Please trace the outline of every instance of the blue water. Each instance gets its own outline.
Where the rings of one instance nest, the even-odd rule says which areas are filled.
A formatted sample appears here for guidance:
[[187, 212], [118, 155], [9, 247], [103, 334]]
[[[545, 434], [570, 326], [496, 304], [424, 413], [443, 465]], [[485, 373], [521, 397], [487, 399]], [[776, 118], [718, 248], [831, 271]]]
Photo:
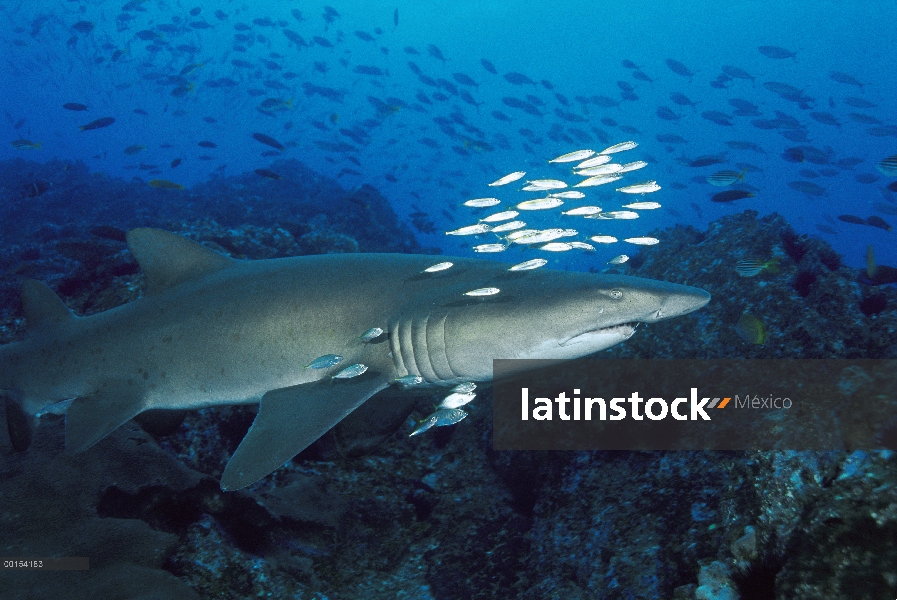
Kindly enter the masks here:
[[[166, 179], [188, 186], [212, 177], [268, 168], [277, 157], [296, 158], [350, 188], [367, 182], [382, 191], [403, 218], [419, 208], [434, 225], [435, 233], [417, 233], [422, 245], [441, 247], [445, 253], [472, 255], [469, 245], [496, 241], [488, 234], [476, 240], [447, 237], [443, 231], [475, 222], [479, 214], [458, 205], [469, 198], [493, 195], [487, 183], [511, 171], [526, 170], [529, 176], [569, 176], [569, 171], [545, 161], [566, 152], [632, 140], [640, 143], [624, 160], [649, 160], [649, 167], [626, 176], [624, 184], [654, 178], [664, 189], [647, 197], [664, 205], [635, 221], [601, 222], [549, 214], [527, 215], [533, 225], [576, 227], [584, 238], [601, 232], [628, 238], [677, 223], [704, 227], [718, 217], [747, 209], [782, 213], [798, 232], [824, 238], [853, 266], [863, 266], [866, 245], [874, 245], [879, 263], [897, 265], [897, 247], [886, 230], [838, 221], [837, 215], [878, 216], [897, 225], [897, 196], [884, 187], [895, 180], [876, 170], [878, 161], [897, 152], [897, 135], [871, 135], [870, 127], [895, 127], [897, 75], [893, 61], [897, 4], [886, 2], [644, 2], [636, 4], [601, 2], [333, 2], [328, 24], [324, 5], [302, 3], [302, 22], [290, 14], [297, 2], [85, 2], [28, 0], [0, 5], [0, 78], [4, 97], [0, 160], [20, 156], [39, 161], [60, 158], [84, 161], [93, 170], [125, 178]], [[755, 197], [724, 204], [709, 202], [718, 190], [702, 180], [719, 169], [742, 169]], [[640, 249], [620, 243], [588, 253], [577, 251], [547, 257], [559, 268], [601, 268], [613, 255]], [[777, 118], [776, 110], [796, 119], [808, 138], [801, 143], [783, 138], [784, 129], [758, 129], [751, 121]], [[586, 203], [613, 210], [625, 201], [611, 186], [589, 189], [587, 201], [569, 202], [565, 209]], [[733, 97], [756, 104], [759, 116], [732, 116], [730, 127], [703, 118], [705, 110], [734, 114]], [[443, 88], [424, 85], [408, 66], [410, 60], [434, 80], [442, 78], [469, 92], [477, 107]], [[781, 158], [786, 147], [809, 146], [821, 150], [827, 164], [793, 163]], [[763, 82], [786, 82], [811, 99], [802, 107], [764, 88]], [[712, 88], [724, 65], [740, 67], [756, 80], [732, 79]], [[288, 147], [279, 156], [260, 156], [271, 149], [250, 137], [265, 132]], [[535, 95], [539, 117], [507, 106], [502, 98], [526, 99]], [[506, 206], [533, 197], [510, 185], [496, 193]], [[714, 154], [724, 154], [724, 163], [700, 168], [684, 166], [688, 159]], [[787, 184], [805, 180], [825, 188], [821, 197], [800, 193]], [[78, 126], [107, 115], [116, 118], [110, 127], [80, 133]], [[759, 53], [758, 46], [781, 46], [797, 55], [777, 60]], [[516, 262], [537, 255], [515, 248], [489, 257]], [[581, 103], [575, 97], [606, 96], [620, 102], [615, 108]], [[339, 91], [342, 101], [306, 94], [310, 84]], [[502, 75], [517, 71], [545, 85], [512, 85]], [[726, 141], [752, 141], [766, 153], [730, 149]], [[622, 61], [632, 60], [653, 82], [636, 80]], [[691, 78], [673, 72], [665, 60], [678, 60], [695, 74]], [[832, 80], [831, 71], [849, 73], [863, 88]], [[699, 104], [693, 107], [675, 105], [669, 95], [678, 91]], [[267, 97], [284, 102], [268, 115], [256, 109]], [[563, 120], [554, 113], [559, 108], [587, 118], [584, 123]], [[668, 133], [683, 137], [688, 143], [666, 145], [655, 138]], [[857, 108], [844, 103], [847, 96], [869, 100], [875, 107]], [[10, 142], [23, 139], [41, 143], [40, 149], [16, 149]], [[389, 72], [375, 77], [354, 72], [359, 64]], [[631, 83], [636, 99], [622, 101], [620, 82]], [[841, 125], [824, 124], [810, 116], [830, 112]], [[660, 105], [682, 117], [674, 122], [657, 116]], [[454, 73], [469, 75], [479, 87], [459, 85]], [[852, 112], [880, 119], [880, 125], [857, 122]], [[62, 108], [68, 102], [84, 103], [90, 110], [77, 112]], [[284, 28], [301, 35], [307, 47], [289, 41]], [[863, 161], [848, 169], [837, 165], [840, 160], [854, 157]], [[330, 151], [320, 142], [349, 144], [353, 148]], [[95, 25], [89, 33], [71, 29], [81, 20]], [[454, 119], [450, 136], [434, 119]], [[444, 63], [428, 54], [431, 43], [443, 53]], [[133, 156], [122, 152], [133, 144], [146, 148]], [[485, 57], [499, 72], [489, 73], [480, 62]], [[861, 174], [878, 177], [869, 184], [856, 180]], [[509, 116], [511, 123], [494, 118], [496, 109]], [[376, 40], [363, 41], [355, 31], [370, 33]], [[315, 35], [331, 42], [331, 48], [312, 41]], [[379, 111], [369, 97], [383, 101], [387, 108]], [[215, 149], [196, 146], [201, 140], [213, 141]], [[227, 77], [229, 86], [209, 86]], [[158, 164], [158, 173], [138, 167]], [[662, 243], [645, 251], [664, 252]], [[252, 22], [268, 17], [272, 26]], [[570, 100], [562, 107], [556, 92]]]

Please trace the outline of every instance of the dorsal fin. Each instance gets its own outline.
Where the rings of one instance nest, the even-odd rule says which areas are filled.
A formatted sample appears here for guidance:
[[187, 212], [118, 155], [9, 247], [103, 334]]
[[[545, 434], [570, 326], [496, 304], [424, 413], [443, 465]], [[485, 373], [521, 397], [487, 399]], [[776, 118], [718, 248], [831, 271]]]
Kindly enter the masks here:
[[21, 296], [26, 322], [26, 331], [31, 332], [39, 328], [57, 325], [74, 319], [75, 317], [62, 301], [51, 289], [41, 282], [36, 280], [27, 280], [23, 282]]
[[128, 231], [127, 238], [128, 246], [147, 278], [147, 294], [158, 293], [181, 283], [216, 271], [228, 267], [236, 261], [197, 242], [164, 230], [148, 228], [139, 228]]

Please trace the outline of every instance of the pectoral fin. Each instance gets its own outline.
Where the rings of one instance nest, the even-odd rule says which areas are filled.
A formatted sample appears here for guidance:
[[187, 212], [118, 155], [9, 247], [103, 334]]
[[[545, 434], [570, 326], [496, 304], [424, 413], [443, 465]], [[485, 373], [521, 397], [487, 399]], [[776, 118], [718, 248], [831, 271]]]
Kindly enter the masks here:
[[221, 482], [222, 490], [235, 490], [249, 485], [274, 471], [311, 444], [368, 399], [391, 383], [391, 378], [375, 373], [369, 373], [362, 377], [335, 382], [315, 382], [270, 391], [263, 396], [258, 413], [251, 427], [226, 466]]

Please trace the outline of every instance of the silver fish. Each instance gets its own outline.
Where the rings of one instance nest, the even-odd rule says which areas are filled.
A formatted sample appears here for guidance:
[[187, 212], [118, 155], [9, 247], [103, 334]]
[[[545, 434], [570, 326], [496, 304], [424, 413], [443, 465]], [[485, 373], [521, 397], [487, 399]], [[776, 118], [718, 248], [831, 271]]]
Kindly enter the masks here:
[[515, 265], [509, 268], [508, 271], [522, 271], [535, 269], [544, 266], [548, 261], [544, 259], [533, 259]]
[[468, 296], [477, 297], [482, 297], [494, 295], [500, 292], [500, 288], [490, 287], [480, 288], [465, 293], [464, 295]]
[[456, 424], [469, 415], [461, 408], [454, 408], [452, 409], [440, 409], [419, 423], [408, 436], [413, 436], [422, 433], [435, 426], [447, 426]]
[[588, 251], [593, 251], [595, 250], [594, 246], [585, 242], [577, 241], [570, 241], [572, 242], [567, 242], [572, 248], [576, 249], [580, 249]]
[[655, 181], [651, 180], [652, 181], [646, 181], [631, 185], [619, 188], [615, 191], [628, 194], [644, 194], [658, 191], [662, 188]]
[[599, 207], [595, 206], [582, 206], [568, 211], [562, 212], [563, 215], [572, 216], [580, 216], [593, 215], [601, 212], [603, 210]]
[[318, 357], [304, 368], [319, 369], [323, 369], [331, 367], [337, 364], [343, 360], [342, 356], [334, 354], [329, 354]]
[[450, 390], [451, 393], [468, 393], [473, 391], [477, 388], [477, 384], [473, 382], [464, 382], [457, 385]]
[[571, 244], [563, 242], [550, 242], [539, 247], [539, 250], [547, 251], [552, 252], [563, 252], [571, 250], [574, 247]]
[[479, 208], [489, 207], [497, 205], [501, 203], [500, 199], [489, 197], [487, 198], [482, 198], [472, 199], [464, 202], [463, 205], [468, 207]]
[[625, 208], [637, 210], [651, 210], [661, 208], [660, 204], [656, 202], [636, 202], [622, 206]]
[[476, 396], [476, 394], [472, 392], [455, 392], [444, 398], [437, 408], [440, 409], [453, 409], [462, 407], [470, 403]]
[[629, 260], [629, 256], [625, 255], [620, 255], [616, 257], [615, 257], [610, 260], [609, 260], [607, 264], [622, 264], [628, 261]]
[[589, 238], [596, 243], [607, 244], [614, 243], [618, 241], [616, 237], [608, 235], [597, 235]]
[[617, 174], [618, 175], [606, 175], [590, 177], [574, 185], [573, 187], [592, 187], [611, 183], [617, 181], [623, 177]]
[[360, 363], [356, 363], [345, 368], [333, 376], [332, 379], [347, 379], [359, 376], [366, 372], [369, 368], [365, 365]]
[[611, 146], [600, 152], [600, 154], [612, 154], [636, 148], [639, 145], [634, 141], [629, 141], [616, 144]]
[[653, 245], [658, 244], [660, 240], [656, 238], [650, 237], [634, 237], [624, 239], [624, 241], [632, 244], [639, 245]]
[[516, 208], [527, 211], [542, 210], [555, 208], [564, 204], [563, 200], [559, 198], [549, 196], [549, 197], [526, 201], [520, 203], [516, 205]]
[[496, 222], [505, 221], [513, 219], [519, 215], [519, 212], [515, 211], [505, 211], [497, 213], [487, 216], [479, 221], [489, 223]]
[[[556, 179], [539, 179], [527, 181], [527, 186], [523, 189], [526, 191], [538, 191], [552, 189], [562, 189], [568, 187], [567, 183]], [[526, 189], [531, 188], [533, 189]]]
[[478, 224], [467, 226], [454, 230], [446, 232], [446, 235], [457, 235], [461, 236], [468, 235], [477, 235], [490, 231], [490, 225], [483, 223], [476, 223]]
[[360, 336], [360, 340], [363, 342], [369, 342], [381, 336], [385, 331], [381, 328], [377, 327], [373, 327]]
[[541, 231], [536, 229], [520, 229], [510, 233], [504, 238], [508, 241], [513, 241], [521, 237], [529, 235], [536, 232]]
[[644, 161], [634, 161], [621, 165], [620, 173], [624, 173], [633, 171], [641, 169], [649, 165]]
[[502, 186], [515, 181], [519, 180], [525, 176], [525, 171], [517, 171], [504, 176], [493, 182], [487, 185], [491, 187]]
[[603, 175], [613, 175], [621, 172], [623, 165], [616, 163], [609, 163], [605, 164], [578, 170], [574, 172], [576, 175], [588, 177]]
[[594, 215], [588, 216], [585, 218], [604, 220], [629, 220], [639, 218], [639, 214], [637, 212], [626, 210], [628, 211], [612, 211], [602, 212]]
[[491, 244], [483, 244], [472, 247], [473, 251], [479, 253], [495, 253], [502, 252], [508, 248], [505, 244], [497, 243], [493, 243]]
[[491, 229], [491, 232], [496, 233], [508, 231], [512, 231], [526, 227], [526, 223], [522, 221], [511, 221], [513, 222], [504, 223], [500, 225], [496, 226]]
[[566, 191], [550, 193], [549, 196], [558, 198], [567, 199], [580, 199], [585, 197], [585, 194], [582, 192], [574, 190], [570, 190]]
[[[514, 243], [524, 245], [535, 244], [549, 242], [559, 238], [569, 235], [564, 229], [554, 228], [553, 229], [539, 230], [533, 232], [526, 235], [516, 237], [513, 241]], [[571, 234], [576, 236], [576, 233]]]
[[600, 154], [582, 162], [574, 167], [574, 169], [582, 169], [596, 166], [605, 164], [611, 161], [613, 159], [608, 155], [604, 154]]
[[551, 163], [563, 163], [579, 161], [589, 158], [595, 154], [594, 150], [585, 149], [572, 152], [560, 156], [547, 162]]
[[453, 266], [453, 262], [442, 262], [434, 265], [423, 270], [422, 272], [427, 273], [433, 273], [443, 271], [448, 269]]

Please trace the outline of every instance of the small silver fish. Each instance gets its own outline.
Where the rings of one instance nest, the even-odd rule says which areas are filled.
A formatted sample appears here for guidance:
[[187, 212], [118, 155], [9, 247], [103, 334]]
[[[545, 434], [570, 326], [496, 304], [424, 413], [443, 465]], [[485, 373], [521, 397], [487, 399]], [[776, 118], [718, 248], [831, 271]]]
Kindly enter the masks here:
[[644, 194], [658, 191], [662, 188], [654, 180], [650, 181], [647, 181], [615, 189], [616, 191], [627, 194]]
[[359, 376], [366, 372], [369, 368], [365, 365], [360, 363], [356, 363], [345, 368], [333, 376], [332, 379], [347, 379]]
[[616, 257], [615, 257], [610, 260], [609, 260], [607, 264], [622, 264], [628, 261], [629, 260], [629, 256], [625, 255], [620, 255]]
[[421, 272], [428, 273], [433, 273], [443, 271], [448, 269], [453, 266], [453, 262], [442, 262], [431, 266]]
[[554, 192], [549, 194], [550, 197], [553, 197], [565, 199], [580, 199], [585, 197], [585, 194], [582, 192], [574, 190], [566, 190], [568, 191]]
[[644, 161], [635, 161], [628, 163], [622, 165], [618, 173], [625, 173], [641, 169], [649, 165]]
[[651, 210], [661, 208], [660, 204], [656, 202], [636, 202], [622, 206], [625, 208], [637, 210]]
[[510, 210], [493, 214], [486, 217], [480, 220], [482, 222], [488, 223], [505, 221], [513, 219], [519, 215], [519, 212]]
[[536, 230], [526, 235], [516, 236], [512, 241], [517, 244], [526, 245], [549, 242], [564, 236], [566, 235], [565, 230], [558, 228], [551, 228], [553, 229], [540, 230]]
[[520, 203], [516, 205], [516, 208], [527, 211], [542, 210], [551, 209], [563, 205], [564, 201], [560, 198], [548, 196], [548, 197], [526, 201]]
[[508, 231], [512, 231], [526, 227], [526, 223], [522, 221], [511, 221], [513, 222], [504, 223], [500, 225], [494, 227], [490, 230], [494, 233], [496, 233]]
[[437, 415], [434, 414], [420, 421], [419, 421], [412, 431], [409, 435], [409, 437], [413, 436], [418, 435], [436, 426], [438, 419]]
[[[539, 179], [527, 181], [527, 185], [524, 189], [524, 191], [533, 191], [553, 189], [562, 189], [567, 187], [567, 183], [554, 179]], [[534, 188], [532, 189], [526, 189], [528, 188]]]
[[609, 163], [605, 164], [578, 170], [574, 172], [576, 175], [588, 177], [604, 175], [613, 175], [621, 172], [622, 165], [617, 163]]
[[473, 382], [464, 382], [457, 385], [450, 390], [451, 393], [468, 393], [473, 391], [477, 388], [477, 384]]
[[601, 212], [603, 210], [599, 207], [595, 206], [583, 206], [560, 213], [568, 216], [580, 216], [593, 215]]
[[536, 229], [519, 229], [508, 234], [504, 239], [508, 241], [513, 241], [520, 238], [531, 234], [540, 231]]
[[469, 415], [461, 408], [454, 408], [452, 409], [442, 409], [438, 410], [428, 417], [420, 422], [412, 431], [408, 437], [422, 433], [435, 426], [447, 426], [456, 424]]
[[517, 171], [504, 176], [493, 182], [487, 185], [491, 187], [502, 186], [507, 184], [518, 180], [525, 176], [525, 171]]
[[562, 252], [571, 250], [573, 247], [571, 244], [563, 242], [550, 242], [539, 247], [539, 250], [547, 251], [552, 252]]
[[630, 220], [639, 218], [639, 214], [634, 211], [626, 210], [628, 211], [608, 211], [599, 213], [594, 215], [587, 216], [584, 218], [604, 220]]
[[331, 367], [337, 364], [343, 360], [342, 356], [334, 354], [329, 354], [318, 357], [304, 368], [319, 369], [323, 369]]
[[583, 169], [601, 165], [609, 162], [613, 159], [609, 155], [603, 154], [599, 154], [575, 166], [574, 169]]
[[457, 235], [461, 236], [468, 235], [478, 235], [489, 231], [491, 227], [487, 224], [480, 223], [463, 227], [451, 231], [447, 231], [445, 235]]
[[481, 253], [495, 253], [502, 252], [507, 249], [507, 245], [500, 243], [494, 243], [492, 244], [485, 244], [474, 246], [472, 248], [474, 252]]
[[634, 237], [624, 239], [624, 241], [632, 244], [639, 245], [654, 245], [658, 244], [660, 240], [656, 238], [652, 237]]
[[494, 295], [500, 292], [500, 288], [490, 287], [480, 288], [465, 293], [464, 295], [475, 297], [482, 297]]
[[459, 408], [468, 404], [476, 397], [476, 394], [472, 392], [455, 392], [444, 398], [437, 408], [440, 409], [450, 409]]
[[560, 156], [547, 162], [551, 163], [563, 163], [579, 161], [589, 158], [595, 154], [594, 150], [585, 149], [572, 152]]
[[381, 328], [377, 327], [373, 327], [360, 336], [360, 340], [366, 343], [371, 341], [381, 336], [385, 331]]
[[616, 237], [608, 235], [597, 235], [590, 238], [593, 242], [604, 244], [616, 243], [618, 240]]
[[617, 174], [618, 175], [602, 175], [590, 177], [574, 185], [573, 187], [591, 187], [603, 185], [617, 181], [623, 177]]
[[593, 251], [596, 249], [592, 245], [584, 242], [578, 241], [570, 241], [572, 242], [567, 242], [572, 248], [576, 249], [580, 249], [588, 251]]
[[509, 268], [508, 271], [522, 271], [535, 269], [544, 266], [548, 261], [544, 259], [532, 259], [515, 265]]
[[612, 154], [636, 148], [639, 145], [634, 141], [628, 141], [613, 145], [600, 152], [600, 154]]
[[423, 378], [417, 375], [410, 374], [396, 379], [394, 381], [403, 385], [408, 386], [418, 385], [423, 382]]
[[501, 200], [494, 198], [488, 197], [490, 198], [484, 198], [472, 199], [464, 202], [463, 205], [468, 207], [479, 208], [489, 207], [497, 205], [501, 203]]

